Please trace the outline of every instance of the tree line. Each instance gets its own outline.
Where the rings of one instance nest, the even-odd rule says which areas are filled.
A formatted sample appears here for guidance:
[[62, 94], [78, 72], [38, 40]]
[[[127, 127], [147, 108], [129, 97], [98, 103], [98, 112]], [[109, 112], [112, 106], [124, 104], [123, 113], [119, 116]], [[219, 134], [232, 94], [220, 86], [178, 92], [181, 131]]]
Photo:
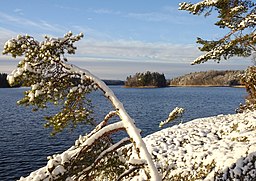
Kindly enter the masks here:
[[9, 88], [10, 86], [7, 80], [7, 74], [5, 73], [0, 73], [0, 88]]
[[161, 74], [157, 72], [152, 72], [148, 71], [144, 73], [136, 73], [136, 74], [132, 76], [128, 76], [125, 82], [125, 86], [128, 87], [166, 87], [167, 85], [167, 83], [164, 74]]
[[240, 79], [242, 74], [245, 71], [235, 70], [227, 70], [223, 71], [212, 70], [208, 71], [204, 71], [191, 73], [181, 76], [174, 78], [170, 80], [170, 85], [179, 86], [193, 85], [200, 86], [234, 86], [241, 85]]
[[21, 86], [21, 82], [20, 84], [16, 84], [11, 86], [10, 85], [7, 79], [8, 74], [4, 73], [0, 73], [0, 88], [7, 88], [16, 87], [20, 87]]

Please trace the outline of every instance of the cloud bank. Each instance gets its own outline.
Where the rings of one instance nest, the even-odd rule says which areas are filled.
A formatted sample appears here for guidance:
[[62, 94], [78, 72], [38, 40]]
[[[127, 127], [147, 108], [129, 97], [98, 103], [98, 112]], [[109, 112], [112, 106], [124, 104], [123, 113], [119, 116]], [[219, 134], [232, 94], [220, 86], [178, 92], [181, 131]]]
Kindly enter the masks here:
[[[71, 28], [78, 32], [82, 31], [89, 35], [75, 45], [78, 47], [76, 55], [69, 56], [70, 62], [82, 67], [87, 68], [100, 77], [110, 79], [120, 79], [124, 80], [128, 75], [144, 71], [156, 71], [165, 73], [167, 78], [195, 71], [211, 69], [243, 69], [251, 63], [248, 60], [244, 62], [240, 61], [228, 61], [218, 65], [210, 63], [198, 66], [190, 66], [190, 63], [201, 54], [195, 44], [179, 44], [160, 42], [148, 42], [136, 40], [131, 40], [114, 38], [105, 32], [102, 32], [93, 28], [75, 24], [70, 27], [67, 27], [62, 25], [49, 23], [48, 21], [44, 20], [37, 21], [14, 15], [11, 15], [0, 12], [0, 51], [2, 51], [4, 43], [9, 39], [23, 32], [29, 33], [34, 32], [31, 35], [37, 39], [42, 40], [42, 34], [61, 36], [68, 30]], [[138, 19], [145, 21], [169, 21], [170, 17], [164, 14], [155, 12], [151, 13], [128, 13], [127, 17]], [[15, 67], [17, 60], [10, 61], [11, 57], [0, 55], [0, 72], [11, 72]], [[121, 12], [114, 11], [107, 9], [90, 10], [98, 14], [114, 14], [120, 16]], [[22, 9], [17, 9], [13, 11], [20, 14]], [[165, 11], [172, 11], [167, 6]]]

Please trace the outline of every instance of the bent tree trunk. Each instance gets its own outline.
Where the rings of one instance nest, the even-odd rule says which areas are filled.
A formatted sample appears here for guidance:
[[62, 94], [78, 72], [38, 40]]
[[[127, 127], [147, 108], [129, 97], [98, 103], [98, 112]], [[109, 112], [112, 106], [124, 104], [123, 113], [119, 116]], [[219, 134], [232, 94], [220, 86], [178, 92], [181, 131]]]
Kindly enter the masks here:
[[[95, 173], [94, 169], [98, 162], [107, 159], [113, 159], [108, 154], [115, 151], [130, 139], [125, 138], [114, 145], [110, 143], [105, 136], [109, 135], [120, 130], [125, 130], [129, 136], [138, 159], [134, 157], [128, 156], [126, 167], [126, 171], [118, 177], [121, 178], [128, 175], [134, 170], [142, 168], [147, 177], [153, 181], [157, 181], [161, 180], [154, 164], [145, 144], [140, 135], [140, 131], [135, 125], [133, 120], [126, 111], [121, 103], [106, 84], [87, 70], [66, 63], [65, 53], [74, 54], [76, 49], [72, 44], [81, 39], [83, 34], [75, 36], [70, 32], [62, 38], [53, 38], [45, 37], [46, 40], [40, 43], [32, 37], [28, 35], [22, 36], [18, 34], [17, 39], [12, 39], [6, 42], [4, 49], [3, 54], [11, 54], [14, 58], [21, 55], [23, 58], [19, 63], [17, 67], [7, 78], [10, 84], [14, 85], [21, 82], [26, 86], [30, 86], [32, 88], [24, 93], [24, 98], [17, 102], [27, 106], [33, 106], [35, 110], [42, 108], [47, 108], [47, 103], [52, 102], [58, 105], [63, 105], [59, 113], [49, 117], [46, 126], [54, 128], [54, 133], [62, 131], [67, 126], [75, 126], [79, 123], [85, 121], [90, 121], [89, 114], [91, 110], [87, 108], [86, 95], [95, 89], [100, 89], [108, 100], [111, 102], [115, 110], [106, 115], [105, 119], [88, 135], [76, 141], [76, 145], [67, 150], [61, 154], [50, 157], [46, 166], [32, 173], [27, 180], [34, 179], [45, 180], [63, 180], [64, 177], [66, 181], [73, 180], [81, 180], [89, 171], [88, 177]], [[114, 115], [118, 115], [121, 121], [107, 125], [108, 120]], [[93, 154], [93, 159], [86, 160]], [[119, 153], [115, 152], [116, 156], [120, 156]]]
[[125, 129], [130, 137], [134, 142], [136, 146], [139, 151], [141, 159], [144, 159], [148, 165], [150, 172], [151, 180], [154, 181], [159, 181], [160, 179], [158, 172], [152, 160], [150, 153], [149, 153], [145, 144], [140, 134], [140, 130], [135, 126], [134, 121], [129, 115], [124, 108], [123, 105], [118, 99], [113, 92], [105, 83], [95, 76], [93, 75], [88, 71], [84, 69], [82, 69], [76, 66], [72, 65], [65, 64], [65, 67], [72, 73], [80, 74], [82, 78], [84, 75], [86, 78], [91, 80], [95, 83], [97, 84], [98, 88], [102, 90], [106, 98], [107, 96], [108, 100], [110, 100], [116, 111], [123, 123], [123, 125]]

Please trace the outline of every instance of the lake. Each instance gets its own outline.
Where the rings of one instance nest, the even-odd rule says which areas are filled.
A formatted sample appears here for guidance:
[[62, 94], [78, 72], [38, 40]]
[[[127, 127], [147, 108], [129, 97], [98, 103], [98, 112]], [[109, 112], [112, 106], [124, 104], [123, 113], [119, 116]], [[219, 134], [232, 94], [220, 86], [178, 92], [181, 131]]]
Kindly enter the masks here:
[[[0, 146], [0, 181], [15, 180], [22, 176], [26, 176], [32, 171], [45, 165], [47, 161], [46, 157], [55, 153], [60, 153], [71, 146], [80, 134], [83, 134], [91, 128], [79, 126], [74, 132], [67, 130], [53, 137], [49, 136], [51, 130], [43, 127], [44, 121], [43, 117], [52, 113], [56, 112], [56, 108], [52, 107], [48, 110], [32, 112], [30, 107], [16, 106], [16, 101], [23, 97], [23, 92], [28, 88], [14, 88], [10, 89], [0, 89]], [[118, 86], [111, 86], [111, 88], [124, 105], [127, 111], [135, 121], [137, 126], [142, 130], [142, 135], [145, 136], [159, 130], [158, 124], [167, 118], [171, 110], [178, 106], [185, 108], [185, 112], [181, 120], [174, 121], [170, 126], [181, 122], [186, 122], [196, 118], [205, 117], [221, 114], [235, 113], [235, 109], [243, 102], [246, 95], [245, 89], [241, 88], [219, 87], [173, 87], [154, 89], [147, 89], [125, 88]], [[98, 92], [94, 92], [90, 96], [95, 107], [95, 118], [101, 121], [107, 112], [111, 111], [111, 105], [107, 104], [106, 99]]]

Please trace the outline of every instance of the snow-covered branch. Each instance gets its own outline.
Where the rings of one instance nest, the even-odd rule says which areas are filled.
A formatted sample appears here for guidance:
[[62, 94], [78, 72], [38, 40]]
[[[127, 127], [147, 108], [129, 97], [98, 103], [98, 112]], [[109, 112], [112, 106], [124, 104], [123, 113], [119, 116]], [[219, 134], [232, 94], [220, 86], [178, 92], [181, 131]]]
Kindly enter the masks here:
[[165, 121], [161, 121], [159, 125], [160, 128], [169, 123], [175, 119], [179, 117], [181, 117], [184, 112], [184, 109], [182, 108], [176, 107], [175, 109], [170, 112], [168, 117]]
[[[48, 102], [53, 102], [54, 104], [63, 106], [60, 112], [55, 115], [47, 117], [48, 123], [45, 125], [53, 128], [54, 134], [61, 131], [69, 125], [74, 126], [81, 122], [86, 122], [91, 124], [95, 123], [90, 116], [91, 110], [89, 102], [86, 97], [87, 94], [94, 90], [98, 89], [102, 91], [105, 96], [113, 105], [114, 111], [109, 112], [101, 123], [88, 135], [83, 137], [81, 136], [69, 150], [60, 155], [56, 155], [50, 158], [47, 165], [43, 170], [29, 176], [27, 180], [38, 178], [42, 180], [46, 178], [56, 179], [63, 178], [68, 178], [71, 180], [76, 178], [77, 174], [89, 170], [107, 153], [112, 151], [115, 156], [114, 150], [122, 141], [117, 144], [112, 145], [109, 139], [102, 139], [111, 134], [120, 130], [125, 130], [134, 144], [135, 150], [137, 150], [138, 156], [145, 164], [149, 171], [149, 176], [150, 180], [155, 181], [161, 180], [154, 164], [145, 144], [140, 135], [140, 131], [135, 125], [134, 121], [126, 111], [122, 104], [107, 85], [97, 77], [89, 72], [89, 71], [67, 63], [67, 59], [64, 55], [65, 53], [74, 54], [76, 49], [72, 44], [81, 39], [83, 34], [75, 36], [70, 32], [62, 38], [51, 38], [46, 36], [44, 41], [40, 43], [34, 40], [34, 38], [28, 35], [23, 36], [18, 35], [16, 39], [9, 40], [5, 45], [3, 53], [10, 54], [14, 57], [19, 56], [25, 56], [19, 63], [18, 68], [13, 71], [8, 77], [9, 83], [13, 85], [20, 82], [27, 86], [31, 86], [31, 90], [26, 91], [23, 99], [19, 101], [19, 104], [30, 105], [34, 106], [35, 110], [41, 108], [46, 108]], [[110, 124], [107, 121], [115, 115], [118, 115], [121, 121]], [[100, 154], [104, 149], [104, 155]], [[97, 156], [95, 154], [101, 155]]]
[[203, 0], [197, 3], [188, 3], [184, 2], [179, 5], [179, 9], [188, 11], [193, 14], [198, 15], [205, 13], [205, 16], [209, 16], [215, 9], [218, 13], [218, 20], [215, 25], [227, 30], [228, 33], [222, 37], [216, 40], [209, 41], [198, 38], [197, 43], [201, 44], [200, 50], [207, 53], [194, 60], [192, 64], [198, 64], [203, 63], [209, 60], [214, 60], [218, 62], [224, 59], [228, 59], [234, 56], [240, 56], [247, 57], [251, 56], [254, 51], [255, 53], [255, 47], [256, 41], [255, 36], [256, 14], [255, 16], [256, 6], [255, 2], [246, 0], [233, 1], [211, 0]]
[[141, 158], [146, 160], [150, 171], [151, 180], [159, 181], [160, 179], [158, 173], [158, 172], [147, 149], [145, 144], [140, 135], [140, 130], [135, 126], [134, 121], [128, 114], [124, 108], [122, 103], [116, 97], [113, 92], [105, 83], [95, 76], [92, 75], [89, 71], [82, 69], [79, 68], [73, 65], [65, 64], [65, 67], [71, 72], [76, 73], [74, 74], [79, 74], [87, 79], [89, 79], [95, 83], [98, 87], [100, 89], [104, 92], [105, 96], [106, 97], [110, 100], [118, 114], [123, 123], [124, 127], [126, 130], [128, 134], [133, 140], [136, 144], [138, 150], [139, 148], [140, 152], [140, 156]]

